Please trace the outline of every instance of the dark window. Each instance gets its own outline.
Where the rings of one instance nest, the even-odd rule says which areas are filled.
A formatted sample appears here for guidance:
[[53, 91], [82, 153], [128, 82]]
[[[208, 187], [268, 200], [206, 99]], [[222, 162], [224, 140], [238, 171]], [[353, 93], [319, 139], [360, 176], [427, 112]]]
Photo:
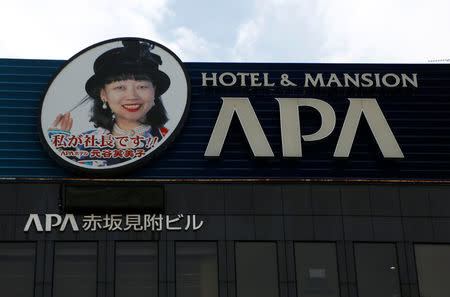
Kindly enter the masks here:
[[158, 295], [158, 259], [157, 246], [155, 242], [117, 242], [116, 245], [115, 284], [115, 297], [124, 297], [133, 296], [137, 297], [142, 296], [150, 297]]
[[279, 296], [278, 274], [277, 261], [277, 251], [276, 244], [272, 242], [236, 242], [235, 250], [236, 268], [237, 297], [251, 297], [255, 296], [262, 297], [275, 297]]
[[296, 272], [298, 297], [339, 297], [339, 283], [337, 269], [336, 248], [334, 243], [295, 243], [295, 250]]
[[211, 297], [218, 296], [218, 283], [217, 250], [216, 242], [176, 242], [176, 297]]
[[415, 247], [416, 262], [419, 285], [420, 292], [420, 296], [433, 297], [446, 297], [450, 296], [450, 245], [440, 245], [420, 244], [416, 244]]
[[401, 297], [399, 283], [398, 266], [396, 248], [394, 244], [368, 243], [355, 244], [355, 253], [357, 280], [358, 286], [359, 297], [378, 297], [382, 296], [387, 297]]
[[100, 185], [82, 183], [84, 184], [66, 184], [63, 188], [63, 210], [70, 212], [84, 212], [87, 214], [94, 212], [112, 212], [116, 211], [125, 212], [145, 212], [152, 211], [159, 212], [163, 210], [164, 202], [164, 187], [157, 185], [133, 185], [133, 187], [117, 183]]
[[0, 243], [0, 296], [29, 297], [34, 296], [35, 262], [35, 243]]
[[53, 297], [95, 297], [97, 294], [97, 289], [96, 285], [97, 279], [97, 244], [93, 242], [56, 242], [55, 245], [54, 268], [53, 283]]

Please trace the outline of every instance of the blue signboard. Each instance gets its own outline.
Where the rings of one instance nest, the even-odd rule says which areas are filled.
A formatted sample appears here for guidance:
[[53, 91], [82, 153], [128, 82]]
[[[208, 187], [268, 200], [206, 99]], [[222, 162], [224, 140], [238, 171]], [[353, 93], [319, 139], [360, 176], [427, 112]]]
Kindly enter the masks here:
[[[450, 65], [446, 64], [324, 64], [218, 63], [183, 63], [190, 81], [190, 108], [181, 130], [166, 149], [140, 167], [126, 173], [115, 174], [113, 178], [162, 181], [173, 180], [244, 180], [302, 181], [307, 180], [409, 180], [450, 181]], [[2, 59], [0, 63], [0, 177], [5, 178], [92, 178], [101, 177], [70, 171], [49, 156], [40, 140], [39, 133], [41, 101], [49, 83], [65, 61], [21, 60]]]

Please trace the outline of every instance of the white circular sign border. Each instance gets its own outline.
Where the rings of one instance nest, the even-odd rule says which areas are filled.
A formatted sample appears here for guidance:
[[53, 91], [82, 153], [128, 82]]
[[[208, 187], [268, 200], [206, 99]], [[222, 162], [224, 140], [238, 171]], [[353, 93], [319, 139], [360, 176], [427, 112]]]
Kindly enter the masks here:
[[[61, 165], [79, 173], [106, 173], [111, 174], [129, 170], [141, 166], [161, 153], [173, 141], [180, 131], [187, 117], [190, 105], [191, 89], [189, 76], [182, 62], [171, 50], [156, 42], [143, 38], [126, 37], [107, 40], [97, 43], [79, 52], [62, 65], [52, 78], [42, 96], [39, 119], [41, 141], [48, 152]], [[113, 48], [122, 47], [122, 40], [136, 40], [150, 43], [154, 45], [152, 52], [159, 55], [162, 61], [159, 69], [167, 74], [171, 81], [169, 89], [160, 97], [166, 110], [169, 121], [163, 126], [169, 130], [162, 140], [157, 142], [154, 147], [145, 151], [145, 156], [102, 167], [95, 167], [79, 163], [61, 155], [58, 149], [53, 145], [49, 136], [48, 129], [58, 114], [68, 111], [87, 94], [84, 87], [87, 80], [94, 74], [93, 65], [96, 58], [105, 52]], [[88, 102], [77, 108], [79, 113], [84, 113], [84, 123], [76, 125], [74, 120], [73, 132], [80, 133], [94, 128], [93, 124], [89, 122], [89, 117], [85, 111], [90, 110], [91, 102]], [[62, 102], [60, 97], [67, 97]], [[61, 93], [68, 94], [69, 98]]]

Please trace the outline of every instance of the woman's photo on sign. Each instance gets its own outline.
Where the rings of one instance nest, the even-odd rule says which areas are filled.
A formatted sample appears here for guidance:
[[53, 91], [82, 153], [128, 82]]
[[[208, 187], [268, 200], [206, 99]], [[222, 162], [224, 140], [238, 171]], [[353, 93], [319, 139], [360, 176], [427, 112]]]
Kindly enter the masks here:
[[[54, 106], [50, 109], [55, 111], [53, 117], [47, 128], [48, 141], [53, 150], [62, 157], [85, 167], [95, 168], [112, 166], [122, 163], [142, 158], [159, 146], [171, 132], [173, 128], [166, 126], [170, 119], [175, 118], [179, 123], [181, 112], [186, 109], [187, 99], [187, 86], [181, 86], [185, 92], [181, 107], [174, 108], [173, 101], [169, 113], [165, 106], [168, 101], [174, 100], [171, 96], [175, 89], [169, 73], [161, 69], [165, 62], [161, 57], [161, 48], [157, 54], [154, 43], [148, 41], [130, 38], [121, 40], [119, 45], [98, 54], [90, 66], [90, 75], [86, 76], [83, 91], [84, 95], [73, 103], [71, 108], [67, 110], [67, 104], [60, 104], [60, 109]], [[88, 115], [73, 116], [81, 111], [84, 106], [89, 106]], [[181, 67], [174, 69], [180, 73]], [[171, 94], [167, 93], [170, 87]]]

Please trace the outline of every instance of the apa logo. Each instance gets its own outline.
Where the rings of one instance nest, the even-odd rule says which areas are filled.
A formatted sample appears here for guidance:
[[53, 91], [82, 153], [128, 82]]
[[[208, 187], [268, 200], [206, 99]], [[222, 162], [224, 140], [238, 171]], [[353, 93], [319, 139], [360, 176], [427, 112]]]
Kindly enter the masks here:
[[32, 225], [34, 225], [37, 232], [42, 232], [45, 230], [45, 232], [51, 232], [53, 227], [59, 227], [59, 231], [64, 231], [69, 223], [71, 226], [73, 231], [79, 231], [79, 227], [73, 214], [66, 214], [63, 219], [62, 215], [54, 214], [45, 214], [45, 224], [44, 222], [45, 229], [43, 228], [43, 224], [42, 224], [38, 214], [30, 214], [28, 219], [24, 228], [24, 232], [28, 232]]
[[[282, 150], [283, 157], [302, 158], [302, 142], [317, 141], [328, 137], [333, 131], [336, 125], [336, 115], [332, 106], [323, 100], [312, 98], [274, 98], [278, 101], [280, 108]], [[384, 158], [403, 159], [404, 155], [378, 103], [376, 98], [347, 98], [350, 102], [333, 156], [337, 158], [348, 158], [362, 117], [364, 116]], [[222, 97], [223, 103], [204, 155], [206, 157], [219, 157], [233, 117], [236, 113], [253, 154], [256, 157], [274, 158], [274, 154], [249, 99], [245, 97]], [[321, 126], [314, 134], [302, 135], [300, 127], [300, 121], [298, 109], [305, 106], [315, 109], [321, 116]]]

